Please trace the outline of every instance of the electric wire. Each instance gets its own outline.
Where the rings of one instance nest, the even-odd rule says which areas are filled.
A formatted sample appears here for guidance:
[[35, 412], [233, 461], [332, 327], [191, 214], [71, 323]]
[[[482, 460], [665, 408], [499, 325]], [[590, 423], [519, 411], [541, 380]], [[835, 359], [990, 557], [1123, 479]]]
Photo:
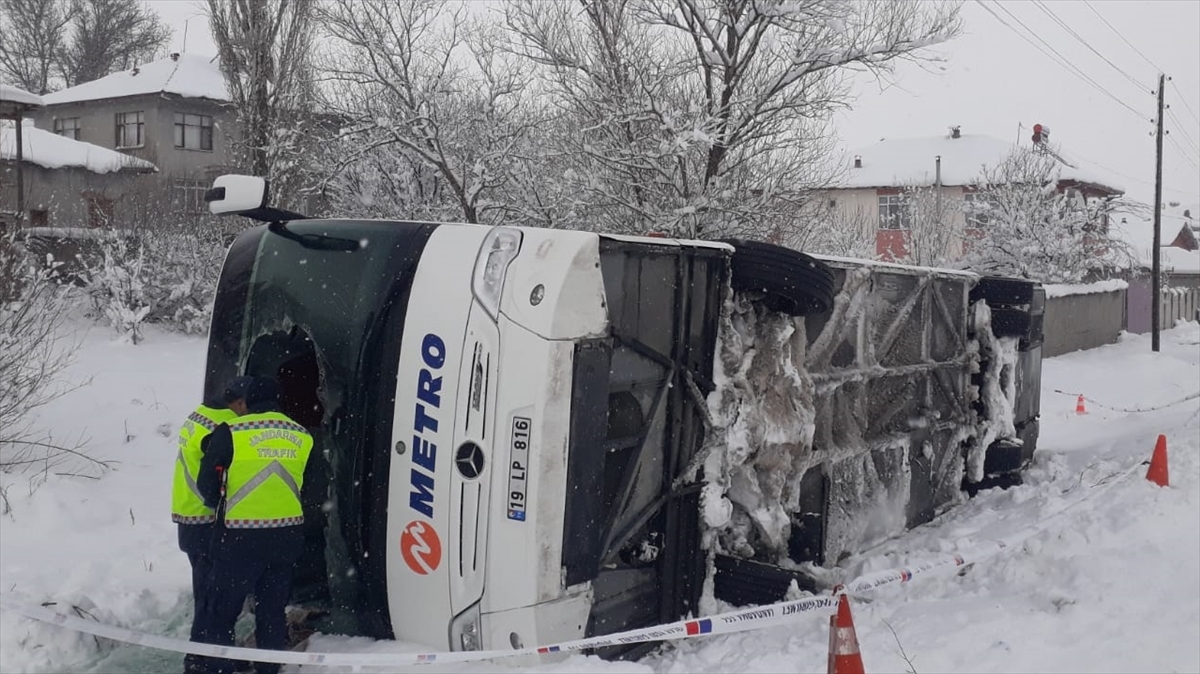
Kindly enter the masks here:
[[1169, 118], [1178, 126], [1173, 130], [1178, 132], [1192, 149], [1196, 156], [1200, 158], [1200, 147], [1193, 138], [1188, 130], [1186, 125], [1176, 116], [1172, 110], [1168, 108], [1166, 112], [1168, 118]]
[[1172, 86], [1178, 95], [1178, 100], [1182, 103], [1189, 114], [1200, 124], [1200, 117], [1198, 117], [1196, 113], [1191, 107], [1186, 98], [1173, 80], [1170, 80]]
[[1064, 21], [1051, 9], [1041, 0], [1034, 0], [1033, 4], [1049, 17], [1079, 42], [1113, 68], [1132, 83], [1136, 87], [1140, 90], [1144, 90], [1143, 85], [1139, 80], [1117, 65], [1107, 57], [1095, 48]]
[[1092, 5], [1088, 0], [1084, 0], [1084, 4], [1129, 47], [1133, 50], [1158, 72], [1165, 71], [1146, 56], [1146, 55], [1131, 42], [1097, 10]]
[[[1113, 94], [1077, 67], [1072, 64], [1056, 50], [1047, 43], [1031, 29], [1020, 19], [1011, 13], [1007, 8], [993, 0], [993, 4], [1020, 25], [1027, 31], [1045, 45], [1045, 48], [1034, 42], [1026, 35], [1007, 22], [981, 0], [975, 0], [979, 5], [1003, 25], [1011, 30], [1044, 54], [1048, 58], [1067, 70], [1072, 74], [1086, 82], [1141, 119], [1145, 119], [1143, 114]], [[1051, 52], [1058, 57], [1052, 56]]]
[[1183, 158], [1193, 169], [1200, 171], [1200, 163], [1191, 157], [1191, 153], [1180, 144], [1175, 138], [1175, 137], [1168, 134], [1166, 138], [1179, 152], [1179, 156]]

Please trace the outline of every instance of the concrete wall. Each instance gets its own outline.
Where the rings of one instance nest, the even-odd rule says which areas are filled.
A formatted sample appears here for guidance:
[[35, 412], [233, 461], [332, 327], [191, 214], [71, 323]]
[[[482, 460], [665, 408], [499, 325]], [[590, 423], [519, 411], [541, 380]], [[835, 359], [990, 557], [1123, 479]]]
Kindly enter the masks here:
[[[80, 168], [49, 169], [26, 162], [24, 166], [25, 204], [27, 219], [24, 226], [85, 227], [98, 223], [89, 223], [88, 201], [90, 197], [112, 202], [112, 215], [117, 218], [130, 210], [133, 201], [138, 200], [140, 195], [156, 193], [151, 188], [154, 175], [127, 171], [99, 174]], [[16, 210], [15, 161], [0, 161], [0, 210]]]
[[[118, 151], [155, 163], [162, 179], [185, 178], [207, 178], [209, 173], [229, 164], [231, 160], [230, 139], [235, 132], [233, 111], [230, 107], [205, 99], [185, 98], [172, 95], [158, 94], [102, 100], [50, 105], [33, 115], [36, 127], [53, 132], [55, 119], [79, 117], [81, 129], [78, 140], [116, 150], [116, 114], [139, 111], [144, 113], [144, 145], [137, 148], [122, 148]], [[174, 148], [174, 115], [178, 113], [212, 115], [214, 122], [213, 151], [181, 149]]]
[[1092, 348], [1116, 342], [1126, 325], [1126, 289], [1114, 291], [1047, 298], [1044, 325], [1045, 342], [1043, 348], [1043, 357], [1051, 357], [1078, 350]]

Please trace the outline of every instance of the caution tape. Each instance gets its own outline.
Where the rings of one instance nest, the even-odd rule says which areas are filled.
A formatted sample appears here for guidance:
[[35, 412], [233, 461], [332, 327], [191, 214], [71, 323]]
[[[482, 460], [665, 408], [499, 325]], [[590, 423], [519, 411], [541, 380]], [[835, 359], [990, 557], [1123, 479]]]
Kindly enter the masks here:
[[551, 645], [508, 650], [398, 653], [323, 653], [265, 650], [207, 644], [153, 634], [67, 615], [42, 606], [30, 605], [6, 599], [0, 600], [0, 609], [42, 622], [117, 641], [175, 652], [248, 661], [347, 668], [353, 671], [439, 663], [459, 663], [516, 656], [569, 652], [612, 646], [688, 638], [746, 631], [790, 620], [807, 613], [830, 613], [837, 608], [837, 598], [832, 596], [817, 596], [771, 605], [750, 608], [619, 633], [561, 642]]
[[1045, 531], [1065, 513], [1103, 493], [1141, 467], [1140, 462], [1097, 484], [1100, 489], [1068, 505], [1044, 521], [1005, 537], [981, 543], [969, 551], [942, 555], [915, 565], [867, 573], [836, 588], [833, 595], [817, 596], [728, 612], [618, 633], [567, 641], [549, 645], [507, 650], [433, 652], [359, 653], [324, 653], [266, 650], [207, 644], [158, 635], [67, 615], [41, 606], [25, 604], [0, 596], [0, 609], [38, 621], [121, 642], [181, 653], [248, 661], [303, 665], [318, 665], [358, 672], [394, 668], [398, 666], [443, 663], [460, 663], [517, 656], [573, 652], [604, 647], [709, 636], [753, 630], [788, 622], [806, 614], [831, 614], [836, 611], [840, 594], [860, 594], [894, 584], [906, 584], [923, 575], [960, 571], [965, 567], [1022, 544], [1027, 539]]
[[1200, 399], [1200, 392], [1195, 392], [1173, 401], [1154, 406], [1126, 408], [1112, 406], [1105, 404], [1076, 392], [1069, 392], [1058, 389], [1054, 389], [1052, 392], [1073, 397], [1081, 397], [1086, 401], [1098, 407], [1112, 411], [1127, 413], [1143, 413], [1157, 411], [1165, 409], [1190, 401]]

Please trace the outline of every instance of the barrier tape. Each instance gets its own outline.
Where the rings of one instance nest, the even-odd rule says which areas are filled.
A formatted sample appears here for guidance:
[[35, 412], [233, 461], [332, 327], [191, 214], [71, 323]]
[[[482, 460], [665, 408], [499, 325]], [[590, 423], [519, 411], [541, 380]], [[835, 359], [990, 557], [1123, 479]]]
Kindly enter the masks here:
[[1162, 410], [1193, 400], [1200, 399], [1200, 392], [1191, 393], [1179, 399], [1156, 406], [1144, 407], [1125, 408], [1110, 406], [1078, 393], [1054, 389], [1055, 393], [1066, 395], [1073, 397], [1083, 397], [1085, 401], [1089, 402], [1098, 407], [1112, 411], [1128, 413], [1143, 413]]
[[0, 597], [0, 609], [38, 621], [121, 642], [175, 652], [248, 661], [344, 668], [354, 672], [393, 668], [397, 666], [468, 662], [516, 656], [571, 652], [602, 647], [707, 636], [748, 631], [791, 621], [804, 614], [817, 613], [832, 615], [836, 611], [839, 594], [860, 594], [893, 584], [906, 584], [919, 576], [949, 571], [958, 572], [970, 565], [1022, 544], [1025, 540], [1048, 529], [1050, 524], [1072, 509], [1100, 495], [1144, 465], [1139, 462], [1125, 470], [1109, 476], [1092, 486], [1102, 488], [1068, 505], [1042, 522], [1000, 539], [983, 542], [970, 551], [939, 556], [916, 565], [867, 573], [836, 588], [833, 595], [817, 596], [739, 610], [624, 632], [519, 649], [480, 651], [370, 653], [322, 653], [266, 650], [192, 642], [184, 639], [162, 636], [67, 615], [41, 606], [28, 605]]

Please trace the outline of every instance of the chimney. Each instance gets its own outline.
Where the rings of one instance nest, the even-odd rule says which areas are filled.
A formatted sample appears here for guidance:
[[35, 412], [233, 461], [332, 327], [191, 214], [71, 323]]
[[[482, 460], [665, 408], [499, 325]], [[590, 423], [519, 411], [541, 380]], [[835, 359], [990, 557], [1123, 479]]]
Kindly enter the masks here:
[[862, 168], [862, 160], [861, 155], [855, 155], [854, 160], [854, 168]]
[[171, 52], [170, 57], [172, 61], [178, 61], [180, 54], [176, 52], [177, 53], [172, 53]]
[[952, 126], [951, 129], [951, 139], [957, 139], [961, 138], [961, 126]]

